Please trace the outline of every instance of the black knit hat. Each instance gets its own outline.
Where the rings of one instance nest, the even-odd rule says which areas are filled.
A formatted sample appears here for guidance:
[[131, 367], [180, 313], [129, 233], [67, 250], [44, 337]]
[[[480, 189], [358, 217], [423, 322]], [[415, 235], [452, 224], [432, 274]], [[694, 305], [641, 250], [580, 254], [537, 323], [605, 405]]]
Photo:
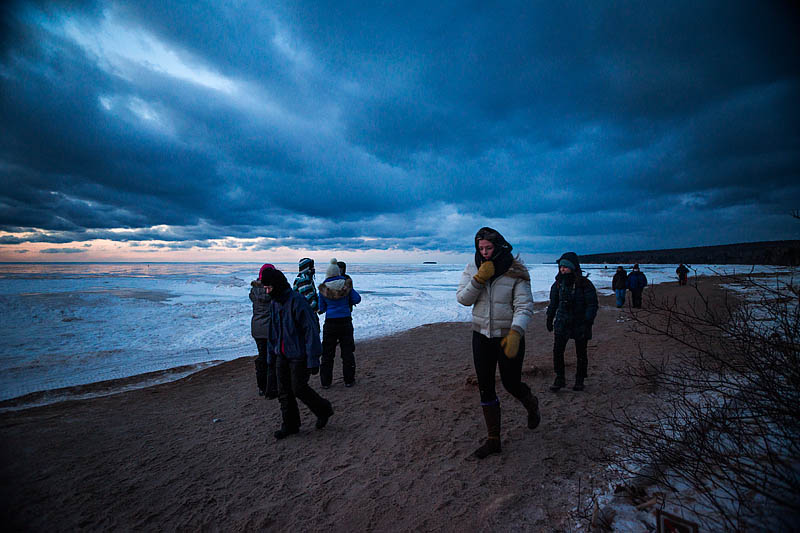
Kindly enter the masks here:
[[271, 286], [274, 293], [279, 294], [283, 293], [285, 290], [290, 288], [289, 284], [285, 276], [281, 271], [274, 269], [267, 269], [262, 274], [261, 283], [266, 286]]

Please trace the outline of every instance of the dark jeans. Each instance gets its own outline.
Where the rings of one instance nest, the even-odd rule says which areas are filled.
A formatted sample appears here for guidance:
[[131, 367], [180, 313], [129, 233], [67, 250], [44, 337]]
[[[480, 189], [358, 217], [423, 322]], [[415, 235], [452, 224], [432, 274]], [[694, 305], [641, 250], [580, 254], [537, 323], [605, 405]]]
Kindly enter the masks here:
[[637, 308], [641, 308], [642, 304], [642, 297], [643, 289], [631, 289], [632, 301], [632, 307]]
[[319, 395], [308, 384], [309, 374], [305, 361], [295, 361], [287, 359], [283, 354], [277, 357], [276, 369], [277, 373], [278, 397], [280, 404], [284, 429], [294, 430], [300, 428], [301, 420], [297, 402], [298, 398], [318, 417], [327, 415], [331, 410], [331, 403]]
[[[557, 335], [554, 337], [553, 358], [555, 375], [564, 377], [565, 373], [565, 368], [564, 357], [565, 349], [569, 339], [566, 335]], [[588, 341], [585, 337], [580, 339], [575, 339], [575, 343], [577, 358], [577, 362], [576, 377], [587, 378], [588, 364], [588, 358], [587, 347]]]
[[322, 353], [320, 372], [321, 385], [326, 386], [331, 385], [335, 355], [337, 343], [340, 345], [341, 353], [343, 379], [346, 384], [354, 383], [356, 367], [354, 353], [355, 347], [353, 335], [352, 317], [343, 317], [341, 318], [330, 318], [325, 320], [323, 328]]
[[626, 289], [615, 289], [614, 292], [615, 292], [616, 300], [616, 307], [619, 308], [624, 307], [625, 303], [626, 291]]
[[257, 384], [258, 388], [269, 398], [277, 398], [278, 393], [277, 388], [277, 381], [274, 361], [271, 365], [267, 363], [268, 343], [267, 339], [255, 338], [258, 350], [258, 354], [255, 360], [255, 364]]
[[521, 337], [517, 357], [510, 359], [506, 357], [500, 344], [502, 338], [488, 338], [477, 332], [473, 331], [472, 342], [473, 357], [482, 405], [495, 405], [497, 401], [495, 386], [495, 377], [496, 367], [499, 366], [501, 381], [504, 388], [513, 396], [519, 400], [526, 398], [532, 392], [526, 383], [521, 381], [521, 375], [525, 352], [525, 337]]
[[688, 276], [686, 274], [682, 274], [680, 275], [679, 276], [679, 285], [684, 286], [682, 285], [687, 285], [688, 280]]

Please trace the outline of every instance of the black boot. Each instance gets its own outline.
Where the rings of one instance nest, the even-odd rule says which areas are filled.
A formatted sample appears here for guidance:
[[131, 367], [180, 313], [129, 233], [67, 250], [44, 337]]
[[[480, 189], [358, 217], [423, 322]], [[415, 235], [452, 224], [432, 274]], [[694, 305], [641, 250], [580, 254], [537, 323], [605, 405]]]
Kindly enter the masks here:
[[583, 391], [584, 389], [584, 378], [581, 376], [576, 376], [574, 385], [573, 385], [572, 389], [575, 391]]
[[553, 385], [550, 386], [550, 390], [553, 392], [557, 392], [558, 391], [562, 388], [566, 386], [566, 382], [565, 378], [563, 374], [559, 375], [556, 375], [555, 381], [554, 381]]
[[299, 428], [295, 427], [290, 427], [282, 426], [279, 430], [275, 431], [274, 434], [275, 439], [280, 440], [285, 438], [293, 434], [299, 433]]
[[482, 459], [489, 455], [501, 452], [500, 435], [501, 409], [499, 404], [482, 406], [484, 416], [487, 429], [487, 441], [472, 454], [477, 458]]
[[331, 402], [327, 402], [327, 410], [323, 415], [319, 415], [315, 425], [316, 429], [321, 429], [325, 427], [329, 419], [334, 413]]
[[530, 392], [522, 401], [523, 404], [527, 411], [528, 417], [527, 419], [528, 429], [535, 429], [539, 425], [541, 418], [538, 403], [538, 398]]

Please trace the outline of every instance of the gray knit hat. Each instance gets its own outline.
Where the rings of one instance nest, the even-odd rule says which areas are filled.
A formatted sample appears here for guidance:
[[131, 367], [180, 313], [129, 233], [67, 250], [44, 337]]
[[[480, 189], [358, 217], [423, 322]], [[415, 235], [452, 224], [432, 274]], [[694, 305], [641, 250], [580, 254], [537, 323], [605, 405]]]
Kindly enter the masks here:
[[326, 273], [326, 278], [330, 278], [340, 276], [340, 270], [338, 266], [336, 258], [332, 258], [329, 265], [327, 266]]

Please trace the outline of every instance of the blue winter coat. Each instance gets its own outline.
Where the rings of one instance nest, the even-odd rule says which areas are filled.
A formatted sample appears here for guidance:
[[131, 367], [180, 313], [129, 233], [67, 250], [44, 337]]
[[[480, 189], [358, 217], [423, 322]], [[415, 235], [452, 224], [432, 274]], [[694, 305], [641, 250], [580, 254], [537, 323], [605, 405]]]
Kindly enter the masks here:
[[575, 282], [569, 285], [562, 282], [563, 276], [559, 273], [550, 291], [550, 302], [547, 309], [547, 320], [553, 320], [553, 327], [556, 335], [577, 339], [592, 339], [592, 325], [598, 310], [598, 301], [595, 286], [586, 278], [580, 275]]
[[320, 314], [325, 313], [327, 318], [341, 318], [350, 317], [352, 306], [361, 302], [361, 297], [357, 291], [352, 287], [352, 279], [347, 276], [336, 276], [325, 280], [319, 287], [319, 310]]
[[269, 332], [269, 342], [268, 363], [272, 362], [282, 352], [288, 359], [298, 361], [305, 361], [308, 368], [319, 367], [322, 348], [319, 336], [319, 324], [316, 316], [305, 298], [299, 293], [288, 288], [280, 295], [274, 295], [271, 304], [271, 316]]
[[640, 271], [633, 271], [628, 274], [627, 283], [627, 288], [633, 290], [642, 289], [647, 286], [647, 279], [645, 275]]

